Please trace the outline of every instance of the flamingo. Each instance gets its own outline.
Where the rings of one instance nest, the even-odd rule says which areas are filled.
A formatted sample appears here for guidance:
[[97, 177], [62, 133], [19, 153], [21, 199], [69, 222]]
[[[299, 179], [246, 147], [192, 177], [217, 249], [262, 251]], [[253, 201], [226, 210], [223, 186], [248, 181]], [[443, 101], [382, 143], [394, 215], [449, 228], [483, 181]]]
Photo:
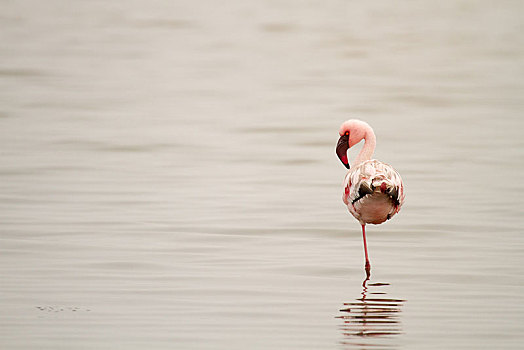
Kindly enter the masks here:
[[[370, 264], [368, 255], [365, 228], [366, 224], [380, 224], [392, 218], [400, 209], [404, 201], [404, 190], [402, 180], [398, 172], [390, 165], [372, 158], [376, 144], [376, 137], [370, 125], [360, 120], [352, 119], [344, 122], [339, 129], [340, 136], [336, 148], [336, 154], [344, 165], [349, 170], [344, 178], [342, 199], [349, 211], [361, 224], [365, 257], [365, 269], [368, 279], [370, 275]], [[365, 143], [355, 159], [351, 168], [349, 164], [347, 154], [348, 149], [359, 143], [363, 139]]]

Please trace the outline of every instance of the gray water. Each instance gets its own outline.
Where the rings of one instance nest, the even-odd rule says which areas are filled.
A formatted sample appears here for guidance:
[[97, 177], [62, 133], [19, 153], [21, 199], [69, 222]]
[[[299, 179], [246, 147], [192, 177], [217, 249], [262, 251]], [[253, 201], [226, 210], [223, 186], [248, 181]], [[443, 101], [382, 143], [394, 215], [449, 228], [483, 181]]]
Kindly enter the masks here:
[[[524, 111], [524, 4], [518, 1], [374, 2], [332, 1], [56, 1], [3, 1], [0, 22], [0, 348], [9, 349], [518, 349], [524, 341], [524, 234], [523, 229]], [[399, 215], [383, 225], [367, 227], [372, 270], [369, 282], [365, 278], [360, 226], [341, 203], [341, 183], [346, 171], [334, 154], [339, 125], [348, 118], [360, 118], [371, 124], [377, 134], [376, 158], [392, 164], [404, 178], [407, 200]]]

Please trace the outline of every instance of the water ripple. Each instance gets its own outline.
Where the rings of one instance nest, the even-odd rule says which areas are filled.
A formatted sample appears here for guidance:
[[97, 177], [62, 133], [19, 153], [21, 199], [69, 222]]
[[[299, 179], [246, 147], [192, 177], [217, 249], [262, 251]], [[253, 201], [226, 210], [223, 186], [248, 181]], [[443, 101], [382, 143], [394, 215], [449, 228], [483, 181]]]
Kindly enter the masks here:
[[350, 347], [356, 346], [366, 348], [370, 347], [377, 348], [388, 348], [396, 345], [389, 340], [387, 344], [380, 341], [386, 338], [389, 338], [403, 334], [402, 326], [400, 320], [401, 309], [405, 301], [404, 299], [389, 298], [384, 290], [390, 284], [381, 282], [369, 283], [367, 279], [362, 284], [362, 288], [361, 297], [349, 302], [345, 302], [343, 308], [339, 310], [341, 314], [337, 318], [341, 319], [343, 323], [340, 327], [344, 339], [341, 343]]

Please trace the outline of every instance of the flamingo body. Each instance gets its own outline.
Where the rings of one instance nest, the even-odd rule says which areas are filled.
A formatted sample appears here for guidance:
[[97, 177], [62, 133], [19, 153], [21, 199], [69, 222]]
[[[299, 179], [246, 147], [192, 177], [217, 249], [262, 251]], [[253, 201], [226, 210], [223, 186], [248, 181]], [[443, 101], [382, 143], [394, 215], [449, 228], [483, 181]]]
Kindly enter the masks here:
[[392, 218], [400, 209], [404, 201], [403, 186], [401, 178], [397, 171], [388, 164], [387, 164], [374, 159], [365, 161], [354, 167], [346, 174], [343, 184], [344, 190], [343, 197], [343, 201], [347, 206], [350, 213], [362, 224], [380, 224]]

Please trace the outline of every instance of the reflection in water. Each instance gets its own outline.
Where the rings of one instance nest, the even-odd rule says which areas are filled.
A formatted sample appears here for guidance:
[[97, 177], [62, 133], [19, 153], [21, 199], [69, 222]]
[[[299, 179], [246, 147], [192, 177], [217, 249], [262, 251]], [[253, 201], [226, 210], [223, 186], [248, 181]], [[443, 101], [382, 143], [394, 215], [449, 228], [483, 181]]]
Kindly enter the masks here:
[[364, 349], [369, 347], [376, 348], [389, 348], [397, 345], [391, 343], [391, 338], [402, 333], [401, 323], [399, 319], [402, 305], [406, 300], [398, 299], [388, 298], [384, 288], [390, 285], [387, 283], [368, 283], [369, 278], [366, 278], [362, 284], [363, 288], [361, 298], [357, 298], [356, 301], [344, 303], [344, 308], [340, 310], [341, 315], [336, 317], [344, 320], [341, 328], [344, 338], [342, 344], [350, 346], [360, 347]]

